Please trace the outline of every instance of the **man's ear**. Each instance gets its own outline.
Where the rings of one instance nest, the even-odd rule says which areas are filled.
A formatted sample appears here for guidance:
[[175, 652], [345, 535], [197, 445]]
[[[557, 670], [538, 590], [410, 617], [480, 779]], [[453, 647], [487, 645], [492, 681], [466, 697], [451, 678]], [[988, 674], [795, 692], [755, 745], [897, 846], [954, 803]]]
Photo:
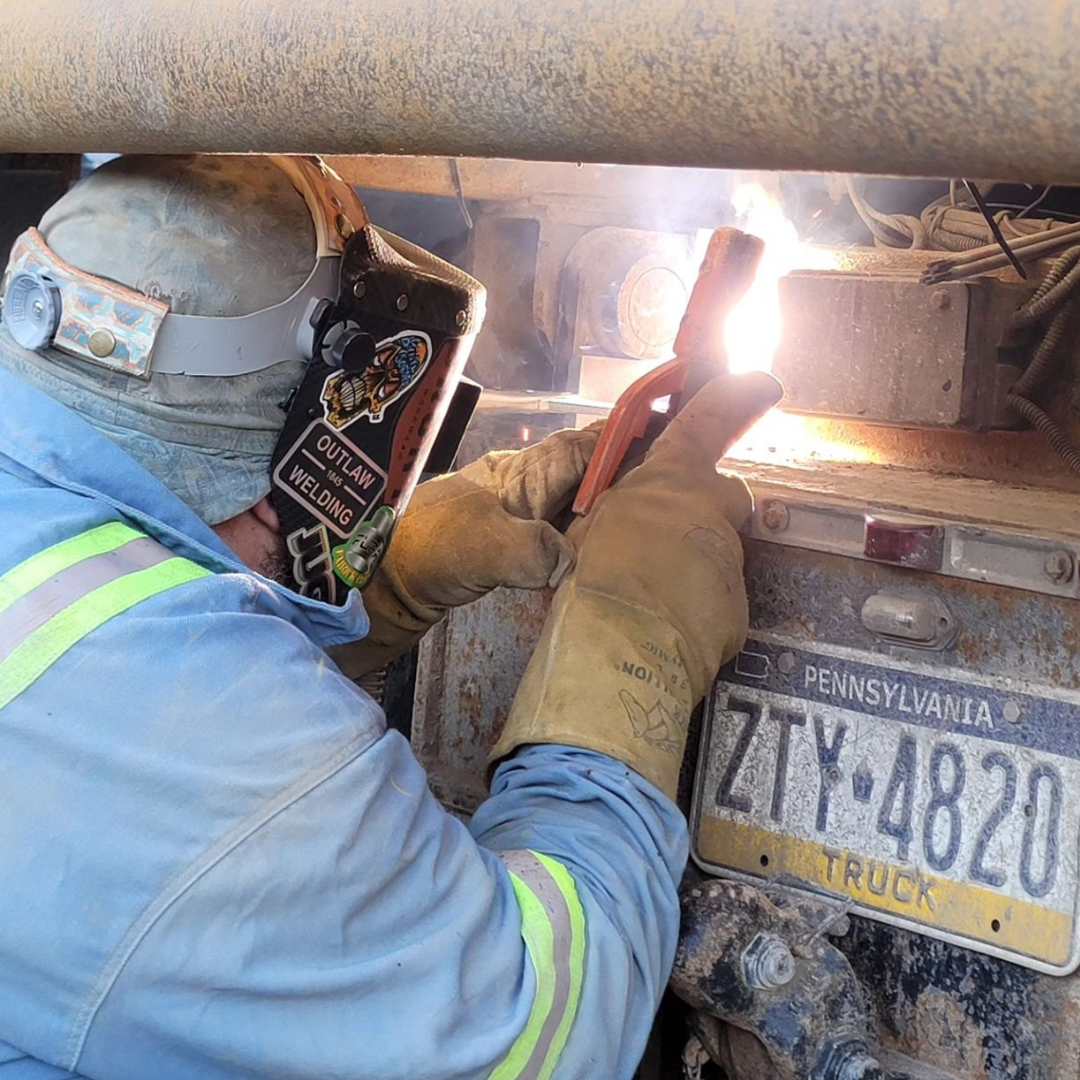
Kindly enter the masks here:
[[251, 513], [255, 515], [259, 522], [276, 534], [280, 534], [281, 529], [278, 515], [271, 502], [269, 496], [266, 496], [251, 508]]

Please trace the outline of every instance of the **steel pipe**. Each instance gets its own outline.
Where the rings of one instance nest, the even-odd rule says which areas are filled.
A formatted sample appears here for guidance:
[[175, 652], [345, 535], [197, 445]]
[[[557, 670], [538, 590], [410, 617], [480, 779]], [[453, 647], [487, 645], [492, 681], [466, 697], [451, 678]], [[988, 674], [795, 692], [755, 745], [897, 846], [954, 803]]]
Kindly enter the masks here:
[[1080, 182], [1080, 65], [1074, 57], [1080, 34], [1080, 0], [457, 0], [7, 0], [0, 7], [0, 149], [8, 151], [249, 151], [412, 154], [1011, 178]]

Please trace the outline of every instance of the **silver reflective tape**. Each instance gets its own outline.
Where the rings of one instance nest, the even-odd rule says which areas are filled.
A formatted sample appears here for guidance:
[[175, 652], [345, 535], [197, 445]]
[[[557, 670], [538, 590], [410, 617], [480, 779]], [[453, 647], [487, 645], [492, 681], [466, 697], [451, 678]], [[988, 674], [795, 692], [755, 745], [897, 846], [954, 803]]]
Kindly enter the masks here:
[[92, 556], [72, 565], [17, 599], [0, 613], [0, 664], [4, 661], [20, 644], [57, 614], [91, 592], [119, 577], [151, 567], [174, 557], [175, 553], [149, 537], [137, 537], [110, 551]]
[[535, 855], [525, 849], [496, 853], [507, 869], [523, 881], [542, 905], [551, 925], [553, 941], [553, 960], [555, 980], [553, 999], [536, 1044], [527, 1062], [518, 1074], [519, 1080], [535, 1080], [539, 1076], [567, 1009], [572, 985], [571, 970], [571, 952], [573, 937], [573, 928], [566, 898], [550, 873]]

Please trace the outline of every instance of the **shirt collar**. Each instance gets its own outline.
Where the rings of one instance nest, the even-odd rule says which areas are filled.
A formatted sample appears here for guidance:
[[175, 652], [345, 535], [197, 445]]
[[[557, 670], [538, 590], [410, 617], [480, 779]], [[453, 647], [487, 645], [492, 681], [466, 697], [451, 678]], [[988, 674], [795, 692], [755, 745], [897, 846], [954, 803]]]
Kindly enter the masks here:
[[219, 573], [247, 573], [303, 613], [318, 643], [325, 647], [355, 641], [365, 636], [370, 626], [358, 591], [352, 590], [345, 605], [336, 606], [305, 597], [247, 568], [210, 527], [168, 489], [106, 437], [74, 413], [10, 372], [0, 370], [0, 464], [6, 459], [55, 486], [108, 503], [168, 547]]

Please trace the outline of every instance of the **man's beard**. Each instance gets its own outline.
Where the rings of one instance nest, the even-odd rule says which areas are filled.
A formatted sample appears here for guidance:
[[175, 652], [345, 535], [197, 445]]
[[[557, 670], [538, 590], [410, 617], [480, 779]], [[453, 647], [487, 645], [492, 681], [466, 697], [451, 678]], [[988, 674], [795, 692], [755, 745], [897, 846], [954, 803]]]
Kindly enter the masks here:
[[288, 552], [285, 539], [279, 536], [279, 544], [277, 550], [268, 554], [263, 560], [260, 569], [262, 575], [277, 584], [295, 591], [296, 585], [291, 572], [292, 560]]

